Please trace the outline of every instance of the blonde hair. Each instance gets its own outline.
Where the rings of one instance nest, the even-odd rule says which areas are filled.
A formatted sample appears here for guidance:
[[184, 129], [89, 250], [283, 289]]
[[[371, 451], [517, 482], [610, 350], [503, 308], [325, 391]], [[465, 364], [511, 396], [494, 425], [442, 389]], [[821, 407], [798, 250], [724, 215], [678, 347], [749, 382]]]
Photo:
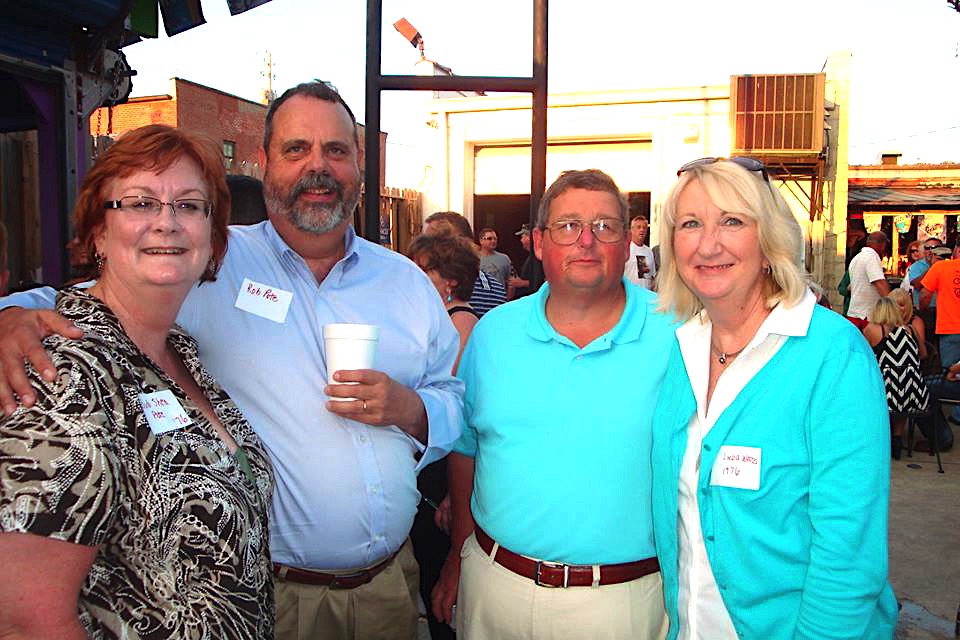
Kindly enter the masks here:
[[872, 323], [891, 328], [905, 325], [900, 308], [894, 300], [889, 297], [881, 297], [875, 305], [868, 318]]
[[887, 297], [895, 302], [902, 317], [902, 324], [909, 324], [914, 314], [912, 297], [909, 293], [902, 289], [898, 288], [890, 292]]
[[784, 199], [758, 172], [750, 171], [733, 162], [720, 160], [712, 163], [694, 166], [683, 173], [666, 197], [660, 231], [661, 269], [658, 273], [660, 310], [672, 312], [681, 322], [697, 314], [704, 305], [681, 278], [673, 253], [674, 228], [678, 217], [677, 206], [680, 195], [691, 182], [699, 181], [714, 205], [725, 211], [744, 215], [756, 223], [759, 237], [759, 249], [771, 267], [764, 284], [765, 304], [770, 308], [781, 302], [788, 307], [796, 305], [805, 295], [809, 280], [801, 265], [802, 231]]

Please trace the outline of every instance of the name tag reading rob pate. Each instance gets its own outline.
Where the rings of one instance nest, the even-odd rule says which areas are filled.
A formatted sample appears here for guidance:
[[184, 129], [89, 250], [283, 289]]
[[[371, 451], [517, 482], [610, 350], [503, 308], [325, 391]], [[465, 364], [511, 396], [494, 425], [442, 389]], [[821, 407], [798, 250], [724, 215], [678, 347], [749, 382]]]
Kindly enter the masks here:
[[710, 485], [754, 490], [759, 490], [760, 484], [761, 456], [762, 452], [761, 448], [741, 446], [722, 445], [713, 466], [710, 481]]
[[139, 394], [139, 401], [152, 432], [156, 435], [160, 435], [164, 433], [190, 425], [192, 421], [178, 400], [169, 389], [146, 394]]
[[281, 324], [284, 323], [294, 294], [290, 292], [245, 278], [241, 286], [234, 306], [248, 312]]

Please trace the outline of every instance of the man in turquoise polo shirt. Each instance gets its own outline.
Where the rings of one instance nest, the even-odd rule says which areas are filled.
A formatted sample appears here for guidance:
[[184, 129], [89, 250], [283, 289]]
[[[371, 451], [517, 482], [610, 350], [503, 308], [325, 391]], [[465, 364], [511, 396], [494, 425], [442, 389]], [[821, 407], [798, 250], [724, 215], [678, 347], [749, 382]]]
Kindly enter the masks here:
[[[461, 638], [660, 638], [666, 629], [661, 583], [653, 539], [651, 500], [651, 416], [674, 334], [669, 318], [654, 312], [654, 294], [622, 279], [623, 266], [628, 254], [627, 203], [611, 178], [598, 170], [564, 172], [544, 195], [532, 235], [535, 254], [542, 260], [547, 284], [536, 293], [492, 310], [475, 328], [457, 373], [465, 381], [467, 428], [450, 457], [450, 487], [453, 515], [453, 547], [431, 601], [436, 617], [455, 621]], [[527, 400], [518, 403], [515, 392], [525, 390]]]

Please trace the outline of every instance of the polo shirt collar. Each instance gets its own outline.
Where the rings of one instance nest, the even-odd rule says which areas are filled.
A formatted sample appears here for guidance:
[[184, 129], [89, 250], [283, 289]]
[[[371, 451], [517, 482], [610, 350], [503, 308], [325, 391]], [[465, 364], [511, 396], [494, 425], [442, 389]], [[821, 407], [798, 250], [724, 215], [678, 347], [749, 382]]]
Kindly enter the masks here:
[[[649, 301], [645, 299], [641, 289], [623, 279], [622, 284], [625, 290], [626, 298], [624, 308], [619, 320], [608, 332], [600, 336], [582, 349], [587, 350], [594, 350], [600, 347], [608, 348], [612, 344], [627, 343], [639, 339], [648, 313], [652, 312]], [[574, 343], [556, 331], [546, 317], [545, 308], [550, 288], [549, 283], [545, 283], [532, 297], [535, 298], [526, 323], [526, 331], [531, 338], [543, 342], [556, 341], [576, 347]]]

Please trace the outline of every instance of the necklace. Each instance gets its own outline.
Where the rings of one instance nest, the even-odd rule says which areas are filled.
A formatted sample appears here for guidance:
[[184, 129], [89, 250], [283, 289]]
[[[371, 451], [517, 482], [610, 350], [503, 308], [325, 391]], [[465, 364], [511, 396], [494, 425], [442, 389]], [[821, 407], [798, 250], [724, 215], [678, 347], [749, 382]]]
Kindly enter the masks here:
[[740, 354], [744, 349], [746, 345], [740, 349], [736, 351], [732, 352], [724, 352], [717, 348], [711, 340], [711, 348], [713, 352], [717, 357], [718, 362], [722, 365], [726, 365], [728, 360], [734, 358]]

